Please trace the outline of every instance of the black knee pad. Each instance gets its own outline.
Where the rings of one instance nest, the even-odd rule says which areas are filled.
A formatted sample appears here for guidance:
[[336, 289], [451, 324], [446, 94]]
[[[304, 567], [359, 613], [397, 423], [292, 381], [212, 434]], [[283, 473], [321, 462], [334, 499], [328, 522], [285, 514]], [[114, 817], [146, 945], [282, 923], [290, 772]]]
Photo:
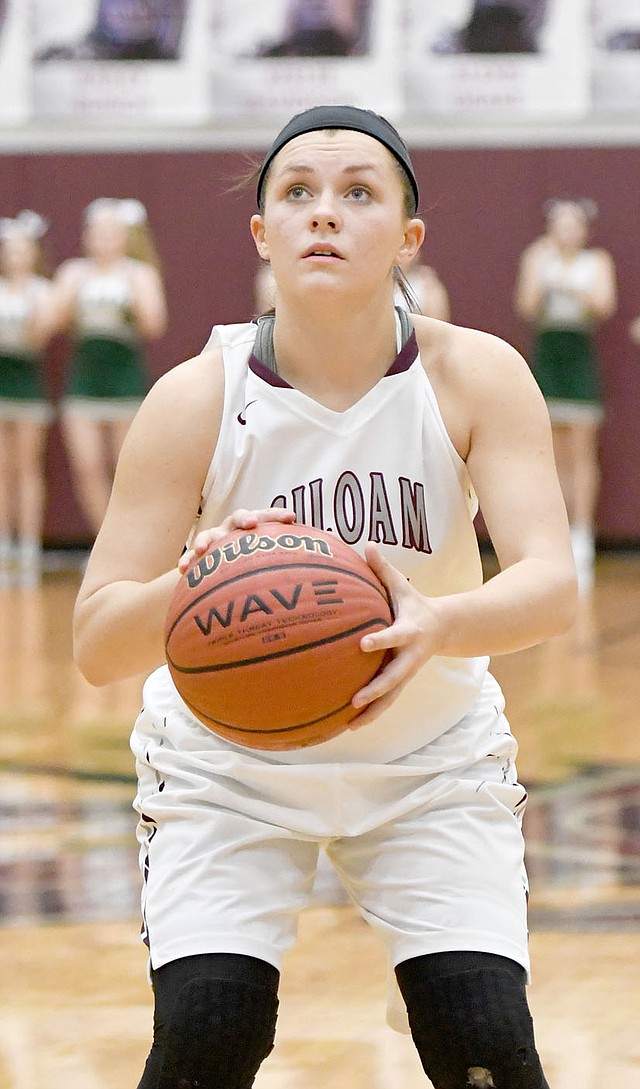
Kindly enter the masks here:
[[526, 996], [526, 974], [521, 966], [507, 958], [481, 953], [452, 952], [418, 957], [400, 964], [395, 971], [407, 1008], [411, 1032], [424, 1069], [436, 1089], [549, 1089], [535, 1046], [533, 1027]]
[[221, 981], [202, 978], [187, 983], [178, 996], [166, 1033], [165, 1057], [157, 1089], [250, 1089], [262, 1062], [273, 1048], [278, 1000], [269, 990], [242, 982]]
[[156, 1001], [154, 1044], [139, 1089], [250, 1089], [262, 1062], [273, 1048], [278, 1004], [277, 989], [279, 974], [275, 968], [253, 958], [230, 955], [213, 955], [183, 959], [153, 973]]

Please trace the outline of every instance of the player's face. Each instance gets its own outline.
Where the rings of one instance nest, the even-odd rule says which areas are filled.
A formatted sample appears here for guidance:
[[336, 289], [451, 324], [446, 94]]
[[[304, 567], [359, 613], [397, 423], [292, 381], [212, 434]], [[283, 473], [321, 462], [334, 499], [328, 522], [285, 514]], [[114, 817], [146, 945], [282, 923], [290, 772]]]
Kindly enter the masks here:
[[409, 247], [417, 248], [411, 225], [421, 222], [407, 218], [404, 208], [404, 190], [395, 160], [382, 144], [363, 133], [340, 130], [305, 133], [291, 141], [275, 157], [266, 182], [264, 215], [252, 217], [252, 230], [260, 255], [270, 261], [279, 290], [305, 290], [311, 287], [318, 299], [318, 292], [337, 290], [372, 294], [384, 284], [391, 285], [391, 269], [410, 236]]

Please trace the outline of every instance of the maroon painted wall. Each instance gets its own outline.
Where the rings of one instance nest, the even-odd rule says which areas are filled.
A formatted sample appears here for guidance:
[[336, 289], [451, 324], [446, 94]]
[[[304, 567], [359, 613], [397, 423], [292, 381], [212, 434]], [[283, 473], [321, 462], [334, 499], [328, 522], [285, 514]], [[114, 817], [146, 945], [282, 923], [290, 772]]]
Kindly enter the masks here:
[[[428, 224], [424, 258], [438, 269], [450, 291], [455, 322], [489, 330], [511, 341], [526, 354], [529, 333], [512, 311], [512, 294], [519, 253], [542, 227], [541, 205], [549, 195], [591, 196], [601, 208], [593, 239], [613, 253], [619, 276], [620, 310], [599, 334], [607, 404], [607, 418], [602, 437], [603, 481], [599, 515], [600, 539], [610, 543], [640, 542], [640, 457], [638, 446], [640, 411], [640, 352], [628, 341], [628, 322], [640, 312], [640, 148], [553, 148], [416, 150], [413, 156], [422, 191], [422, 211]], [[253, 188], [238, 192], [230, 187], [248, 170], [245, 153], [208, 152], [92, 153], [11, 154], [0, 158], [1, 215], [12, 214], [24, 207], [33, 207], [49, 219], [48, 251], [53, 266], [78, 252], [80, 218], [83, 207], [97, 195], [137, 196], [146, 204], [163, 262], [170, 309], [170, 329], [165, 337], [149, 349], [149, 366], [154, 377], [200, 349], [213, 323], [244, 320], [251, 314], [253, 277], [257, 263], [247, 224], [253, 209]], [[55, 544], [81, 543], [89, 537], [72, 495], [67, 465], [59, 433], [54, 428], [49, 453], [48, 542]], [[49, 386], [54, 399], [60, 394], [68, 344], [61, 338], [51, 345], [47, 360]]]

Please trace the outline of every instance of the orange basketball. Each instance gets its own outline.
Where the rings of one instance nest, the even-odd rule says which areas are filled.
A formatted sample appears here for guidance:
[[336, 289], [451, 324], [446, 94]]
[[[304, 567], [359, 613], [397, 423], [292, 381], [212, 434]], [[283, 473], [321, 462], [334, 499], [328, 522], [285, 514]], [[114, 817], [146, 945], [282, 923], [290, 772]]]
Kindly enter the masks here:
[[268, 750], [293, 749], [320, 743], [342, 732], [357, 713], [350, 702], [354, 694], [377, 673], [386, 653], [365, 653], [359, 648], [362, 636], [388, 626], [393, 619], [385, 588], [363, 558], [336, 535], [300, 524], [288, 525], [273, 522], [228, 534], [188, 569], [179, 582], [167, 613], [165, 639], [168, 667], [180, 696], [199, 720], [217, 734], [242, 746]]

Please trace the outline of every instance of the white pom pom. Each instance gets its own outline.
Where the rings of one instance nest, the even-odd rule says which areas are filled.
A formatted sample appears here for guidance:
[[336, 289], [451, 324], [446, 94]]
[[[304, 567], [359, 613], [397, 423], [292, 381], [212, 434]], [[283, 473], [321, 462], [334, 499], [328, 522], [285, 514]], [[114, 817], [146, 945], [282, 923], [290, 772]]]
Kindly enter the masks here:
[[48, 229], [48, 223], [40, 214], [30, 209], [25, 209], [19, 213], [16, 219], [17, 224], [22, 228], [27, 235], [35, 239], [42, 238]]
[[147, 221], [147, 215], [146, 210], [142, 202], [133, 198], [121, 200], [119, 210], [122, 220], [129, 226], [137, 226], [143, 224]]
[[14, 218], [7, 217], [0, 219], [0, 238], [4, 239], [17, 236], [22, 236], [34, 240], [39, 240], [46, 232], [48, 228], [48, 222], [37, 213], [29, 209], [25, 209]]

